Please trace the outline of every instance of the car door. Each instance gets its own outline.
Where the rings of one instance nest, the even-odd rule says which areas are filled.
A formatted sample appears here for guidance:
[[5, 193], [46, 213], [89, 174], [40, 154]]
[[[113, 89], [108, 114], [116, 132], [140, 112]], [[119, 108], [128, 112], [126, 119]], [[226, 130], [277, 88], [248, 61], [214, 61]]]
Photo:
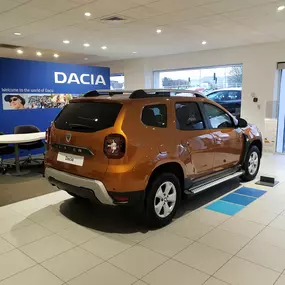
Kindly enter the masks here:
[[214, 172], [226, 169], [234, 166], [239, 163], [243, 147], [242, 133], [240, 129], [236, 128], [232, 117], [219, 107], [213, 104], [209, 103], [203, 103], [206, 118], [211, 129], [211, 133], [214, 137], [215, 142], [214, 153], [214, 159], [213, 168]]
[[187, 149], [189, 153], [189, 160], [185, 162], [187, 169], [187, 174], [189, 178], [193, 179], [213, 173], [214, 152], [213, 151], [215, 145], [214, 138], [210, 131], [206, 129], [206, 125], [203, 119], [199, 106], [196, 102], [178, 102], [175, 104], [176, 114], [176, 127], [179, 131], [179, 135], [181, 138], [181, 145]]

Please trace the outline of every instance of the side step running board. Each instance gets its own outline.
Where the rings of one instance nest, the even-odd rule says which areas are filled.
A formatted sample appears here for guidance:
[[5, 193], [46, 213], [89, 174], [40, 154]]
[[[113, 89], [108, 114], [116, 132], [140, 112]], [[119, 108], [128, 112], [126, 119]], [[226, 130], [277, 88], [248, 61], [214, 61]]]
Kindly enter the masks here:
[[186, 194], [196, 194], [207, 189], [224, 182], [240, 176], [244, 174], [244, 171], [240, 171], [235, 173], [213, 181], [202, 185], [200, 186], [193, 187], [185, 191]]

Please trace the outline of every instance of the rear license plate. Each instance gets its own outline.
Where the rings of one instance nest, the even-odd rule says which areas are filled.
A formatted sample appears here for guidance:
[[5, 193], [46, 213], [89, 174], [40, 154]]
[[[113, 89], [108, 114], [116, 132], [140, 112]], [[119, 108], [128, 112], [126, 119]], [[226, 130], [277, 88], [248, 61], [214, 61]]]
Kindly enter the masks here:
[[59, 152], [57, 157], [57, 161], [58, 161], [70, 164], [79, 166], [83, 166], [84, 160], [84, 158], [85, 157], [81, 156]]

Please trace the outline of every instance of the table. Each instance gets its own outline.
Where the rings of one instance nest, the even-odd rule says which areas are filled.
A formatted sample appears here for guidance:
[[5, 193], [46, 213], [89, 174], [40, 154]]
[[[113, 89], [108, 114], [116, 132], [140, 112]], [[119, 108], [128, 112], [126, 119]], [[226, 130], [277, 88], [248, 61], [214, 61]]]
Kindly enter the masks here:
[[22, 172], [20, 171], [19, 156], [19, 144], [24, 143], [34, 142], [36, 141], [45, 139], [46, 132], [39, 132], [37, 133], [17, 134], [13, 134], [1, 135], [0, 138], [0, 144], [14, 144], [15, 150], [15, 161], [16, 171], [15, 175], [22, 175]]

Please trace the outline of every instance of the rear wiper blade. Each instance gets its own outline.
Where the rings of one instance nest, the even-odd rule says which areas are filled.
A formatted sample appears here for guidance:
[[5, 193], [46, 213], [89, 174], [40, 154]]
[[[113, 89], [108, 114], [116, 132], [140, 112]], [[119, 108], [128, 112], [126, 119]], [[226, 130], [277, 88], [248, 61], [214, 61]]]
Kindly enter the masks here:
[[74, 129], [92, 129], [94, 128], [88, 125], [80, 124], [70, 123], [69, 126]]

